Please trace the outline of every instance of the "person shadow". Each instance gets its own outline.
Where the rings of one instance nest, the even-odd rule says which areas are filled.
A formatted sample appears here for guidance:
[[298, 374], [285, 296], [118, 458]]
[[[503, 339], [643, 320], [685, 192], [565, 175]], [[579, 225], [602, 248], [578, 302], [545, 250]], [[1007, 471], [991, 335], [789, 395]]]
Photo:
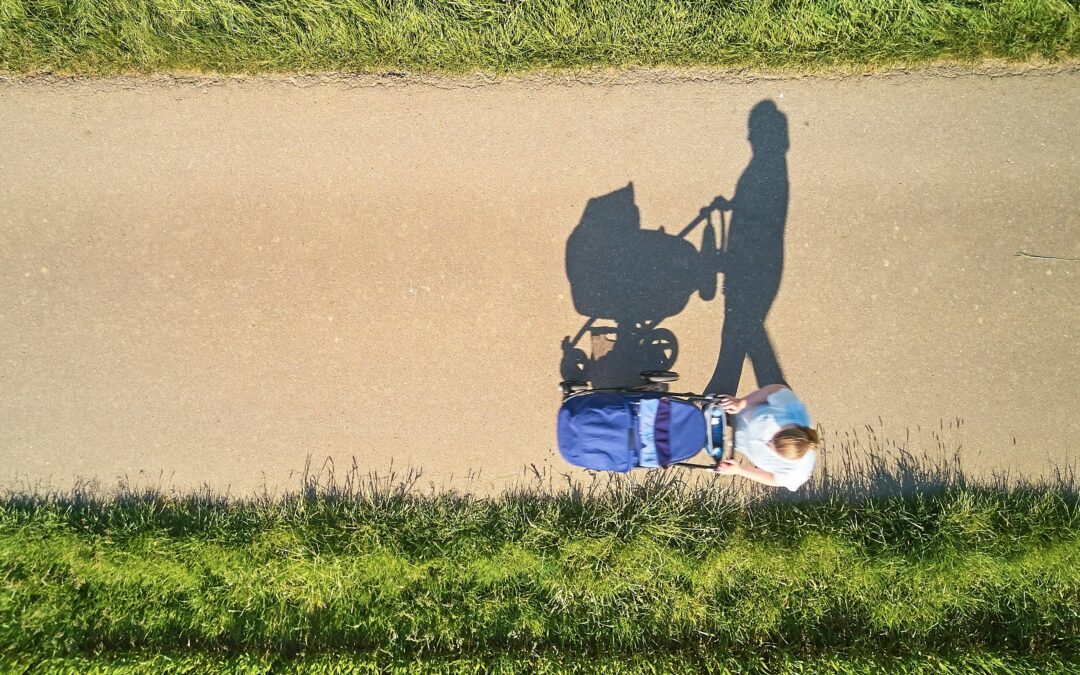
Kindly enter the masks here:
[[789, 182], [787, 164], [789, 144], [787, 117], [772, 100], [762, 100], [749, 113], [748, 138], [753, 156], [738, 180], [732, 199], [717, 198], [711, 206], [730, 212], [730, 221], [720, 258], [719, 268], [723, 275], [724, 317], [719, 354], [714, 372], [703, 392], [736, 395], [745, 362], [749, 358], [759, 387], [771, 384], [786, 384], [778, 355], [764, 323], [780, 288], [784, 264], [784, 240], [789, 200]]
[[[566, 246], [566, 271], [575, 308], [587, 320], [575, 336], [563, 338], [561, 372], [564, 382], [591, 382], [593, 387], [619, 387], [640, 384], [642, 371], [670, 371], [677, 361], [679, 346], [675, 334], [660, 323], [682, 312], [695, 292], [707, 302], [716, 296], [718, 274], [724, 274], [724, 318], [719, 355], [713, 376], [702, 393], [736, 393], [745, 360], [749, 358], [759, 385], [785, 382], [779, 360], [764, 323], [779, 289], [782, 275], [789, 186], [786, 159], [788, 140], [786, 117], [771, 100], [762, 100], [750, 111], [748, 124], [752, 158], [739, 179], [732, 199], [717, 197], [677, 232], [643, 228], [632, 183], [589, 201]], [[725, 224], [724, 213], [730, 213], [730, 227]]]

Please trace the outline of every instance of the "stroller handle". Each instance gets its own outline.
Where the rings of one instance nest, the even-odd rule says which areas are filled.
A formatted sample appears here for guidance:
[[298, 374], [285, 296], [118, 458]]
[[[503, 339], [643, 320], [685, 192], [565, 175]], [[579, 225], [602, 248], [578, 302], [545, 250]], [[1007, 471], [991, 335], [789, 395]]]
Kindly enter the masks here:
[[707, 443], [706, 448], [709, 455], [715, 460], [723, 459], [726, 453], [726, 448], [722, 440], [719, 448], [715, 447], [713, 431], [714, 433], [714, 427], [719, 427], [721, 434], [721, 439], [724, 438], [724, 430], [727, 424], [727, 419], [726, 414], [718, 400], [712, 399], [706, 405], [703, 411], [707, 426], [706, 433], [706, 437]]

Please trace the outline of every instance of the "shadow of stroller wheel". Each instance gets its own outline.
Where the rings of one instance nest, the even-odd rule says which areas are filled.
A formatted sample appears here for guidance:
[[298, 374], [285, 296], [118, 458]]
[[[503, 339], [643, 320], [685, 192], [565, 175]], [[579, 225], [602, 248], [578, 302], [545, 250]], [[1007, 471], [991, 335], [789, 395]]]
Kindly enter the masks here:
[[656, 328], [643, 342], [643, 351], [648, 359], [647, 365], [655, 366], [655, 371], [667, 371], [675, 362], [678, 355], [678, 345], [675, 333], [665, 328]]
[[588, 357], [583, 350], [575, 348], [564, 349], [563, 359], [560, 365], [560, 374], [564, 381], [580, 381], [586, 379], [585, 372], [588, 361]]

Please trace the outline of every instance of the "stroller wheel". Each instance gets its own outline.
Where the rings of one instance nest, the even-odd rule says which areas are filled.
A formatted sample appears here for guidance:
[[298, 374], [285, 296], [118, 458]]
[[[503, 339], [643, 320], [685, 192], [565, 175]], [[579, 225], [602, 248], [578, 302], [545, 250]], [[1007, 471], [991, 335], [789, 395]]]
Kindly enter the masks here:
[[651, 383], [670, 383], [678, 380], [679, 376], [677, 373], [670, 371], [645, 371], [640, 374], [642, 378]]
[[560, 389], [564, 395], [568, 395], [584, 391], [588, 389], [588, 383], [581, 381], [564, 381], [560, 383]]

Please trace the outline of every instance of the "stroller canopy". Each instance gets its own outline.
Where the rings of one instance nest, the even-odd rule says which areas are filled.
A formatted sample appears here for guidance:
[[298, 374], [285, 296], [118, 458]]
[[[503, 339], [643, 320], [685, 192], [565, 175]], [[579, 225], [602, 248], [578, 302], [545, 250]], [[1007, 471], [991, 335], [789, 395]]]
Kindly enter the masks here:
[[626, 472], [640, 464], [642, 437], [636, 405], [644, 399], [660, 399], [652, 429], [659, 466], [687, 460], [698, 453], [706, 443], [707, 424], [701, 411], [694, 404], [657, 393], [624, 394], [608, 393], [591, 393], [569, 398], [562, 404], [558, 419], [558, 438], [560, 453], [571, 464], [594, 470]]

